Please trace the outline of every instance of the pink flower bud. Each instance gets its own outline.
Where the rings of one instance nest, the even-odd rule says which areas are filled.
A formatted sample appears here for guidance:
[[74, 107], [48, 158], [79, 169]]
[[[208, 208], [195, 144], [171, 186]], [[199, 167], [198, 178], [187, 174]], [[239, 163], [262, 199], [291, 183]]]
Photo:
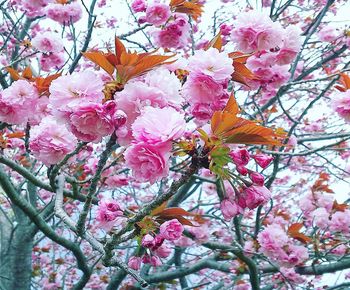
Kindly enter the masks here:
[[227, 199], [225, 199], [221, 202], [220, 207], [221, 211], [225, 219], [225, 220], [229, 220], [239, 214], [239, 209], [236, 203], [234, 203]]
[[254, 159], [259, 166], [264, 169], [270, 164], [273, 159], [273, 158], [274, 157], [263, 154], [255, 154], [257, 155], [253, 156]]
[[155, 240], [153, 236], [149, 234], [147, 234], [142, 238], [142, 242], [141, 243], [143, 247], [148, 248], [153, 248], [155, 244]]
[[264, 185], [264, 176], [261, 174], [257, 172], [253, 172], [252, 170], [249, 175], [252, 182], [257, 185], [262, 186]]
[[242, 166], [236, 166], [236, 170], [242, 175], [244, 175], [244, 176], [248, 174], [248, 171], [246, 167]]
[[132, 10], [137, 13], [138, 12], [145, 12], [146, 10], [146, 6], [147, 6], [144, 0], [134, 0], [131, 5]]
[[152, 248], [153, 251], [158, 249], [163, 243], [164, 242], [164, 238], [162, 236], [158, 235], [154, 238], [154, 246]]
[[127, 118], [126, 114], [124, 114], [126, 113], [120, 110], [117, 110], [113, 117], [114, 124], [116, 129], [117, 129], [122, 126], [126, 124]]
[[180, 238], [184, 229], [181, 223], [176, 219], [172, 219], [172, 220], [167, 221], [160, 226], [160, 234], [163, 238], [167, 240], [172, 241], [176, 240]]
[[150, 264], [155, 267], [162, 265], [161, 261], [160, 261], [159, 257], [155, 256], [150, 256], [147, 254], [145, 254], [142, 258], [142, 262], [145, 264]]
[[154, 254], [161, 258], [167, 258], [169, 256], [172, 251], [173, 250], [169, 247], [163, 244], [161, 246], [154, 251]]
[[269, 190], [265, 187], [263, 186], [259, 186], [253, 185], [249, 187], [245, 189], [245, 191], [246, 199], [245, 197], [246, 205], [249, 209], [253, 209], [265, 203], [271, 198], [271, 194]]
[[237, 149], [230, 152], [230, 156], [235, 164], [238, 166], [243, 166], [247, 165], [250, 159], [250, 155], [246, 148], [239, 148], [241, 149]]
[[139, 257], [134, 256], [130, 258], [128, 262], [128, 266], [132, 269], [137, 270], [139, 270], [141, 265], [141, 258]]

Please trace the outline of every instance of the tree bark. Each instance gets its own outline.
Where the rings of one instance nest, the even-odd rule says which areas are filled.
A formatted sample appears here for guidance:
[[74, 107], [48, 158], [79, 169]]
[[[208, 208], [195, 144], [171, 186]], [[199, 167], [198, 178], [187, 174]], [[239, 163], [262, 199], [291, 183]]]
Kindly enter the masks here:
[[11, 289], [30, 290], [32, 271], [32, 252], [34, 236], [34, 233], [31, 226], [31, 221], [25, 214], [25, 213], [16, 206], [12, 205], [15, 221], [14, 226], [12, 226], [9, 220], [5, 217], [3, 213], [0, 214], [0, 235], [1, 233], [0, 242], [1, 242], [0, 249], [0, 289]]

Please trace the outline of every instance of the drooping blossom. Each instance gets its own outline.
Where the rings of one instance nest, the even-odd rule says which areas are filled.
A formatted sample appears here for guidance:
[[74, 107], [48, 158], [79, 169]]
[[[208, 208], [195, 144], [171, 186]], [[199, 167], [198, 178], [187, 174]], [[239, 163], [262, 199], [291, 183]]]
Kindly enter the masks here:
[[185, 17], [179, 15], [175, 15], [173, 19], [169, 20], [165, 26], [166, 27], [151, 30], [150, 33], [153, 38], [156, 45], [163, 48], [182, 48], [186, 46], [190, 41], [190, 34], [189, 32], [191, 28], [190, 25]]
[[0, 93], [0, 121], [5, 122], [11, 124], [22, 124], [28, 122], [29, 119], [34, 116], [39, 97], [38, 93], [36, 89], [32, 84], [25, 80], [17, 80], [9, 87], [4, 90]]
[[229, 220], [242, 212], [242, 210], [236, 203], [231, 201], [228, 199], [224, 199], [220, 204], [220, 208], [225, 220]]
[[258, 165], [262, 168], [264, 169], [272, 162], [273, 158], [272, 156], [269, 156], [265, 154], [255, 154], [253, 157], [253, 158]]
[[303, 246], [297, 245], [287, 236], [285, 232], [278, 224], [267, 225], [263, 231], [259, 233], [257, 239], [259, 243], [260, 247], [259, 251], [268, 257], [273, 261], [284, 267], [293, 267], [301, 264], [308, 259], [308, 250]]
[[82, 16], [82, 9], [81, 4], [77, 1], [70, 1], [72, 2], [66, 4], [54, 3], [50, 3], [46, 8], [46, 16], [51, 19], [61, 24], [64, 24], [69, 25], [70, 23], [74, 23], [78, 21]]
[[259, 186], [263, 186], [264, 184], [264, 180], [265, 180], [263, 175], [257, 172], [251, 171], [249, 174], [249, 176], [252, 182], [257, 185]]
[[142, 113], [135, 121], [132, 126], [133, 136], [137, 142], [143, 142], [151, 144], [156, 144], [163, 143], [175, 140], [180, 138], [184, 133], [186, 124], [183, 115], [174, 109], [170, 107], [162, 108], [154, 108], [149, 106], [144, 108]]
[[171, 241], [178, 240], [181, 236], [184, 229], [181, 223], [176, 219], [172, 219], [163, 223], [160, 227], [160, 235], [165, 239]]
[[331, 100], [331, 104], [334, 111], [336, 111], [339, 115], [341, 117], [347, 122], [350, 122], [350, 90], [346, 90], [345, 92], [338, 92], [332, 96]]
[[162, 263], [158, 256], [152, 255], [151, 256], [147, 254], [144, 254], [142, 258], [142, 262], [145, 264], [149, 264], [155, 267], [161, 266], [162, 264]]
[[211, 77], [217, 81], [224, 81], [230, 78], [231, 74], [233, 73], [234, 69], [232, 65], [232, 61], [225, 52], [220, 52], [214, 48], [210, 48], [207, 50], [202, 50], [196, 51], [196, 53], [188, 59], [188, 70], [192, 73], [196, 73], [205, 74]]
[[76, 108], [74, 112], [69, 116], [69, 125], [74, 135], [79, 139], [86, 142], [100, 142], [103, 137], [112, 134], [115, 130], [126, 122], [126, 117], [125, 113], [121, 111], [116, 109], [116, 103], [112, 101], [102, 104], [93, 103], [83, 104]]
[[152, 24], [157, 26], [162, 25], [168, 20], [171, 15], [170, 6], [166, 4], [157, 2], [153, 2], [148, 5], [146, 9], [146, 21]]
[[55, 113], [61, 116], [68, 117], [70, 113], [74, 112], [77, 106], [84, 104], [91, 103], [101, 103], [104, 96], [102, 92], [103, 88], [103, 83], [100, 78], [98, 78], [94, 72], [87, 70], [82, 72], [78, 72], [71, 75], [62, 76], [53, 81], [49, 89], [50, 93], [50, 103]]
[[49, 116], [45, 118], [41, 121], [39, 125], [33, 127], [31, 131], [30, 148], [31, 152], [39, 161], [43, 162], [47, 166], [55, 164], [63, 160], [66, 155], [74, 150], [77, 144], [77, 140], [75, 136], [70, 132], [67, 129], [64, 125], [58, 122], [53, 118]]
[[119, 223], [122, 219], [119, 219], [123, 216], [123, 212], [119, 204], [116, 200], [110, 199], [103, 199], [98, 203], [98, 207], [96, 215], [96, 219], [99, 223], [100, 226], [107, 231], [108, 231], [114, 226]]
[[142, 262], [140, 257], [133, 256], [129, 258], [128, 265], [131, 269], [135, 270], [139, 270], [141, 266], [141, 262]]
[[39, 56], [39, 62], [42, 70], [47, 72], [53, 70], [60, 70], [64, 64], [65, 62], [65, 57], [63, 52], [60, 52], [56, 53], [44, 53]]
[[244, 190], [245, 194], [245, 199], [246, 205], [249, 209], [253, 209], [267, 202], [271, 197], [271, 192], [265, 187], [264, 186], [252, 185]]
[[171, 248], [163, 243], [161, 246], [160, 246], [155, 250], [153, 252], [155, 255], [161, 258], [166, 258], [171, 254], [172, 250]]
[[32, 40], [31, 42], [33, 47], [44, 53], [58, 53], [63, 51], [64, 49], [63, 43], [61, 38], [59, 37], [57, 33], [46, 31], [47, 32], [37, 34]]
[[198, 72], [196, 73], [191, 73], [188, 77], [182, 89], [182, 94], [187, 101], [191, 104], [202, 103], [211, 103], [221, 98], [224, 93], [224, 89], [222, 84], [216, 81], [210, 76], [203, 73]]
[[281, 25], [277, 22], [273, 22], [267, 14], [261, 12], [255, 11], [250, 11], [245, 13], [242, 13], [237, 17], [234, 28], [232, 30], [231, 36], [232, 40], [237, 46], [240, 51], [247, 52], [259, 51], [264, 50], [268, 50], [276, 47], [281, 45], [283, 37], [284, 31]]
[[247, 165], [250, 159], [250, 155], [247, 149], [245, 148], [237, 148], [239, 149], [232, 150], [229, 154], [232, 159], [232, 160], [236, 165], [243, 166]]
[[147, 5], [145, 1], [146, 0], [135, 0], [131, 3], [131, 7], [133, 11], [137, 13], [138, 12], [145, 12], [147, 7]]
[[142, 182], [148, 182], [153, 183], [168, 175], [169, 170], [169, 166], [168, 161], [170, 149], [171, 149], [168, 144], [160, 146], [144, 143], [131, 144], [124, 153], [125, 162], [127, 167], [131, 169], [134, 177], [138, 180]]
[[324, 42], [331, 42], [337, 39], [338, 36], [336, 31], [335, 28], [329, 25], [328, 25], [324, 27], [323, 27], [317, 34], [320, 40]]
[[284, 34], [283, 42], [277, 53], [276, 58], [276, 60], [277, 64], [282, 65], [290, 64], [294, 59], [299, 51], [301, 47], [302, 42], [302, 38], [301, 36], [302, 32], [301, 29], [294, 25], [290, 25], [285, 29]]

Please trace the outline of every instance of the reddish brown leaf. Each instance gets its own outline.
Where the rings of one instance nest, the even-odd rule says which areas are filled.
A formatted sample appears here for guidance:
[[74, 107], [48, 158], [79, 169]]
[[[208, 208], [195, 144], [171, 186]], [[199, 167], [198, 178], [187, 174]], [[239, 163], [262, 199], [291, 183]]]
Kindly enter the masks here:
[[87, 58], [99, 66], [104, 70], [110, 75], [112, 75], [114, 71], [114, 67], [108, 60], [105, 54], [101, 52], [86, 52], [82, 54]]
[[303, 224], [301, 223], [294, 223], [290, 225], [287, 232], [289, 236], [300, 241], [301, 242], [305, 244], [312, 242], [312, 239], [304, 234], [300, 233], [300, 231], [303, 226]]
[[177, 208], [173, 207], [175, 208], [167, 208], [157, 214], [157, 215], [162, 217], [167, 216], [181, 215], [182, 216], [194, 216], [194, 214], [187, 211], [181, 208]]
[[241, 118], [236, 116], [239, 111], [239, 108], [232, 94], [227, 105], [223, 111], [215, 111], [211, 120], [211, 129], [213, 134], [217, 137], [221, 139], [226, 143], [245, 144], [278, 145], [276, 146], [282, 145], [281, 141], [285, 135], [284, 133], [265, 127], [259, 125], [255, 122]]
[[9, 73], [11, 77], [14, 81], [16, 81], [20, 79], [21, 79], [21, 77], [19, 73], [14, 69], [10, 67], [7, 67], [6, 69]]
[[122, 42], [118, 39], [120, 38], [115, 37], [115, 55], [118, 61], [120, 62], [120, 58], [122, 54], [122, 53], [126, 53], [126, 49]]
[[25, 136], [25, 132], [19, 131], [16, 132], [7, 134], [6, 133], [6, 137], [11, 138], [23, 138]]
[[207, 50], [212, 47], [218, 49], [220, 51], [221, 51], [223, 43], [222, 42], [222, 36], [220, 31], [210, 42], [206, 45], [205, 50]]
[[189, 15], [196, 21], [198, 21], [198, 19], [201, 15], [203, 11], [203, 5], [198, 2], [200, 1], [196, 0], [192, 0], [191, 2], [182, 0], [172, 0], [170, 3], [170, 7], [175, 11], [173, 12], [184, 13]]
[[164, 203], [152, 211], [151, 214], [153, 216], [155, 216], [160, 213], [166, 208], [167, 202], [164, 202]]
[[50, 75], [46, 77], [39, 77], [35, 78], [35, 85], [40, 95], [41, 94], [48, 94], [49, 88], [51, 84], [51, 82], [61, 76], [61, 73], [57, 73], [57, 74]]
[[30, 67], [26, 67], [23, 71], [22, 73], [22, 77], [26, 79], [30, 79], [28, 80], [32, 79], [33, 75], [31, 70]]
[[350, 207], [348, 205], [343, 203], [344, 204], [338, 204], [336, 200], [335, 200], [333, 204], [332, 210], [335, 211], [339, 211], [343, 212], [347, 209]]

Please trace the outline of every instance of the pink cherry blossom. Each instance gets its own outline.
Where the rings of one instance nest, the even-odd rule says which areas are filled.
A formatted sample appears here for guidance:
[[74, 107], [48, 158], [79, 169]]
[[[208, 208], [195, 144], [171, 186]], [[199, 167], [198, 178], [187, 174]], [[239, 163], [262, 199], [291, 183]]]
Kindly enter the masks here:
[[42, 52], [49, 53], [58, 53], [63, 51], [64, 49], [63, 43], [61, 38], [59, 37], [57, 33], [55, 33], [47, 31], [41, 34], [37, 34], [32, 40], [31, 42], [33, 47], [37, 49]]
[[274, 224], [266, 226], [264, 230], [260, 233], [259, 234], [257, 239], [260, 245], [260, 249], [265, 255], [269, 255], [269, 253], [272, 253], [284, 245], [288, 243], [288, 237], [284, 230], [279, 226]]
[[166, 258], [171, 254], [172, 250], [171, 248], [163, 243], [162, 245], [152, 252], [155, 254], [155, 255], [161, 258]]
[[152, 144], [156, 144], [163, 143], [175, 140], [181, 138], [184, 133], [186, 124], [184, 119], [184, 115], [181, 114], [174, 109], [170, 107], [162, 108], [154, 108], [149, 106], [144, 108], [142, 113], [135, 121], [132, 126], [133, 135], [136, 141], [141, 142]]
[[58, 52], [60, 53], [47, 53], [49, 54], [44, 53], [40, 55], [39, 60], [41, 67], [42, 70], [45, 71], [56, 70], [60, 70], [64, 64], [65, 62], [65, 57], [63, 52]]
[[318, 36], [321, 41], [326, 42], [331, 42], [337, 39], [338, 36], [336, 31], [335, 28], [329, 25], [324, 27], [318, 32]]
[[146, 10], [147, 5], [145, 1], [143, 0], [135, 0], [131, 3], [131, 7], [133, 11], [137, 13], [138, 12], [145, 12]]
[[[147, 73], [144, 77], [144, 81], [147, 85], [155, 90], [160, 90], [165, 96], [168, 105], [176, 108], [180, 108], [184, 100], [180, 94], [181, 84], [179, 80], [175, 74], [170, 72], [169, 70], [163, 67], [158, 68], [153, 70]], [[175, 63], [179, 62], [177, 60]]]
[[211, 77], [217, 81], [224, 81], [230, 78], [231, 74], [233, 73], [234, 69], [232, 65], [232, 61], [225, 52], [220, 52], [214, 48], [210, 48], [207, 50], [202, 50], [196, 51], [195, 55], [191, 56], [188, 61], [188, 70], [192, 73], [196, 73], [205, 74]]
[[275, 261], [280, 265], [284, 267], [293, 267], [301, 264], [308, 259], [308, 250], [303, 246], [297, 245], [292, 241], [288, 237], [284, 231], [280, 226], [276, 224], [272, 224], [267, 226], [262, 232], [260, 232], [257, 239], [260, 245], [259, 251], [268, 257]]
[[247, 165], [250, 159], [250, 155], [247, 149], [245, 148], [237, 148], [239, 149], [232, 150], [229, 154], [235, 164], [240, 166], [244, 165], [243, 166]]
[[62, 76], [53, 81], [49, 89], [50, 91], [50, 104], [54, 110], [54, 113], [68, 117], [69, 113], [74, 112], [77, 106], [91, 102], [96, 103], [102, 102], [103, 97], [104, 97], [102, 92], [103, 88], [103, 82], [91, 71], [86, 70], [82, 72], [78, 72], [72, 75]]
[[333, 110], [335, 110], [345, 121], [350, 122], [350, 90], [348, 90], [344, 92], [338, 92], [335, 94], [333, 96], [331, 100], [332, 103], [331, 103]]
[[267, 14], [256, 11], [251, 11], [239, 14], [237, 18], [235, 26], [232, 31], [231, 37], [233, 42], [237, 44], [238, 49], [244, 52], [250, 52], [264, 50], [268, 50], [276, 47], [282, 45], [283, 34], [284, 32], [282, 26], [278, 23], [271, 20]]
[[253, 157], [255, 161], [260, 167], [264, 169], [272, 162], [273, 158], [274, 157], [263, 154], [257, 154], [253, 156]]
[[175, 14], [175, 19], [171, 20], [161, 29], [153, 29], [150, 33], [152, 36], [156, 45], [165, 48], [183, 48], [189, 43], [190, 39], [190, 34], [189, 32], [191, 28], [188, 22], [185, 18]]
[[225, 219], [225, 220], [229, 220], [234, 217], [240, 213], [241, 213], [241, 209], [240, 208], [236, 203], [231, 201], [227, 199], [223, 199], [225, 200], [221, 201], [220, 206], [221, 211]]
[[141, 243], [142, 246], [146, 248], [153, 248], [155, 244], [154, 237], [152, 235], [148, 234], [144, 235], [146, 236], [143, 236]]
[[224, 93], [223, 85], [214, 80], [211, 76], [201, 73], [191, 73], [188, 77], [184, 86], [183, 85], [182, 94], [187, 101], [191, 104], [202, 103], [211, 103], [219, 99]]
[[264, 185], [264, 180], [265, 180], [263, 175], [257, 172], [250, 172], [249, 175], [250, 178], [253, 183], [257, 185], [262, 186]]
[[284, 37], [282, 45], [277, 53], [276, 58], [276, 60], [277, 64], [282, 65], [288, 64], [292, 62], [299, 51], [301, 47], [302, 41], [302, 36], [301, 38], [302, 31], [297, 26], [291, 25], [286, 28], [284, 33]]
[[152, 2], [154, 3], [149, 4], [146, 9], [146, 21], [152, 24], [157, 26], [162, 25], [168, 20], [171, 15], [170, 6], [166, 4], [156, 2]]
[[119, 204], [116, 200], [110, 199], [103, 199], [98, 203], [98, 208], [96, 214], [96, 219], [99, 223], [100, 226], [107, 231], [111, 230], [113, 226], [117, 224], [119, 218], [123, 216], [123, 212]]
[[154, 255], [151, 256], [147, 254], [145, 254], [142, 258], [142, 262], [145, 264], [149, 264], [155, 267], [161, 266], [162, 264], [162, 263], [158, 256], [154, 256]]
[[137, 179], [142, 182], [148, 182], [153, 183], [158, 180], [168, 175], [169, 170], [169, 166], [168, 161], [170, 148], [168, 144], [160, 146], [144, 143], [131, 144], [128, 148], [124, 154], [126, 166], [132, 170], [133, 176]]
[[118, 113], [114, 102], [111, 101], [104, 104], [89, 103], [84, 105], [83, 104], [76, 108], [74, 112], [69, 116], [69, 124], [72, 131], [75, 136], [79, 139], [86, 142], [100, 142], [103, 137], [112, 134], [117, 127], [115, 121], [115, 115], [123, 115], [126, 122], [126, 115], [121, 111]]
[[172, 219], [163, 223], [160, 227], [160, 235], [165, 239], [171, 241], [178, 240], [181, 236], [184, 229], [181, 223], [176, 219]]
[[263, 186], [253, 185], [245, 189], [246, 205], [249, 209], [253, 209], [267, 202], [271, 197], [271, 192], [265, 187]]
[[329, 221], [330, 215], [328, 211], [324, 208], [321, 207], [316, 209], [311, 213], [311, 216], [313, 219], [315, 225], [321, 229], [326, 230], [329, 225]]
[[67, 25], [72, 22], [73, 23], [77, 22], [82, 16], [82, 9], [81, 4], [77, 1], [73, 1], [67, 4], [51, 3], [46, 7], [46, 13], [47, 17], [61, 24], [67, 24]]
[[141, 262], [142, 262], [140, 257], [133, 256], [129, 258], [128, 265], [131, 269], [135, 270], [139, 270], [141, 266]]
[[33, 155], [47, 166], [61, 162], [66, 155], [74, 150], [77, 144], [77, 139], [72, 133], [68, 131], [66, 127], [58, 122], [52, 117], [45, 117], [39, 125], [33, 127], [31, 131], [30, 149], [31, 149]]
[[39, 97], [38, 93], [36, 89], [32, 84], [25, 80], [19, 80], [14, 82], [11, 86], [1, 92], [0, 97], [0, 121], [5, 122], [11, 124], [22, 124], [28, 122], [29, 119], [33, 117], [35, 112]]
[[23, 11], [26, 12], [27, 16], [31, 18], [35, 18], [35, 17], [44, 15], [45, 13], [45, 7], [50, 3], [54, 1], [52, 0], [21, 0], [17, 2], [19, 2], [20, 6], [19, 8]]
[[349, 233], [350, 231], [350, 210], [346, 210], [344, 211], [338, 211], [333, 214], [330, 223], [330, 231], [337, 232]]

